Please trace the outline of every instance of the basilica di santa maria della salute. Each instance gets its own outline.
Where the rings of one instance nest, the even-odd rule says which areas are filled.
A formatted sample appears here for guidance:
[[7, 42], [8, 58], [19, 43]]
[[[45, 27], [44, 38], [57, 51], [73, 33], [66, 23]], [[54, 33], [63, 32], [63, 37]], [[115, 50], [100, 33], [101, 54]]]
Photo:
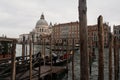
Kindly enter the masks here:
[[45, 19], [44, 14], [41, 14], [41, 16], [39, 20], [38, 20], [34, 29], [28, 34], [21, 34], [19, 37], [19, 42], [22, 42], [23, 41], [23, 37], [25, 37], [25, 40], [28, 40], [29, 37], [31, 40], [34, 40], [34, 42], [38, 42], [39, 41], [41, 37], [50, 36], [52, 31], [52, 24], [51, 22], [49, 26], [47, 22]]

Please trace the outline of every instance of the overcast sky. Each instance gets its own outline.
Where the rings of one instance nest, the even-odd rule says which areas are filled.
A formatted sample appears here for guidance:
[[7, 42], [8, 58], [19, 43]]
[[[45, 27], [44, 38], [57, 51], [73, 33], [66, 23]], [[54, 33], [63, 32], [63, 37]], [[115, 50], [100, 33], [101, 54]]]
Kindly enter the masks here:
[[[44, 13], [46, 21], [49, 23], [52, 22], [53, 24], [56, 23], [62, 23], [78, 21], [78, 0], [0, 0], [0, 36], [2, 36], [2, 34], [6, 34], [9, 37], [19, 37], [19, 35], [24, 33], [28, 33], [34, 29], [37, 21], [40, 19], [40, 15], [43, 13]], [[120, 24], [119, 20], [120, 22], [120, 0], [87, 0], [87, 13], [88, 25], [93, 25], [97, 23], [97, 18], [99, 15], [103, 15], [104, 19], [104, 22], [109, 22], [110, 26], [117, 25], [119, 25]]]

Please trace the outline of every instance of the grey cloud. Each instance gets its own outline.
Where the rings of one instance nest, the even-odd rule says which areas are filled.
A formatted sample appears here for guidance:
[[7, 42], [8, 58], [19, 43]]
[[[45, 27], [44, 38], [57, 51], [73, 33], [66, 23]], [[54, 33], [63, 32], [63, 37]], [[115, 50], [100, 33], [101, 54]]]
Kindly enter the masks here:
[[[5, 33], [9, 36], [11, 36], [11, 35], [17, 37], [22, 33], [27, 33], [33, 29], [34, 28], [37, 21], [39, 19], [42, 12], [45, 14], [45, 17], [48, 22], [53, 22], [53, 24], [57, 22], [57, 23], [61, 23], [74, 21], [78, 20], [78, 0], [0, 0], [0, 33]], [[119, 24], [120, 18], [119, 14], [120, 12], [120, 8], [119, 10], [120, 4], [119, 6], [120, 1], [118, 0], [87, 0], [88, 12], [88, 24], [96, 24], [97, 20], [97, 18], [100, 14], [104, 16], [104, 20], [109, 22], [112, 24]], [[8, 34], [10, 33], [10, 35]]]

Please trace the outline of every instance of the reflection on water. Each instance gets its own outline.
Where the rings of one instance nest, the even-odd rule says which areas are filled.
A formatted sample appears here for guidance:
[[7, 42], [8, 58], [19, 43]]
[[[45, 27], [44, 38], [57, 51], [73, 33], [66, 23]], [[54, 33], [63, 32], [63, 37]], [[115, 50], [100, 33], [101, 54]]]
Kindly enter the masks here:
[[[75, 58], [74, 62], [75, 60], [74, 64], [74, 68], [75, 72], [74, 70], [75, 76], [75, 80], [80, 80], [80, 54], [79, 50], [75, 52], [75, 56], [73, 57], [75, 57], [74, 60]], [[90, 76], [90, 80], [97, 80], [98, 76], [98, 49], [96, 49], [95, 52], [96, 58], [92, 64], [92, 72]], [[104, 73], [105, 77], [104, 75], [104, 80], [108, 80], [109, 79], [108, 76], [108, 62], [109, 58], [108, 60], [109, 55], [108, 57], [109, 51], [110, 50], [106, 49], [104, 51]], [[72, 64], [70, 62], [69, 67], [68, 79], [67, 78], [67, 73], [66, 75], [63, 79], [63, 80], [72, 80], [72, 70], [71, 72], [72, 68]], [[21, 48], [22, 50], [22, 46], [21, 45], [17, 45], [16, 51], [17, 55], [16, 53], [17, 56], [21, 56], [22, 52]], [[41, 51], [42, 47], [37, 45], [35, 45], [34, 48], [34, 53], [38, 53], [36, 52]], [[45, 49], [46, 51], [45, 50], [46, 54], [49, 54], [49, 50], [47, 49]]]

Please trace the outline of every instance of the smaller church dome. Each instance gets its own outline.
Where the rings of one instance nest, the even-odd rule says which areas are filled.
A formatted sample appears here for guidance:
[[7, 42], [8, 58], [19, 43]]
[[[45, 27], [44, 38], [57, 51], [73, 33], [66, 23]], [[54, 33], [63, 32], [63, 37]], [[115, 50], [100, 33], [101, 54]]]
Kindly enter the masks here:
[[42, 13], [40, 20], [37, 21], [36, 26], [36, 27], [40, 25], [43, 25], [48, 26], [48, 24], [44, 17], [44, 15]]

